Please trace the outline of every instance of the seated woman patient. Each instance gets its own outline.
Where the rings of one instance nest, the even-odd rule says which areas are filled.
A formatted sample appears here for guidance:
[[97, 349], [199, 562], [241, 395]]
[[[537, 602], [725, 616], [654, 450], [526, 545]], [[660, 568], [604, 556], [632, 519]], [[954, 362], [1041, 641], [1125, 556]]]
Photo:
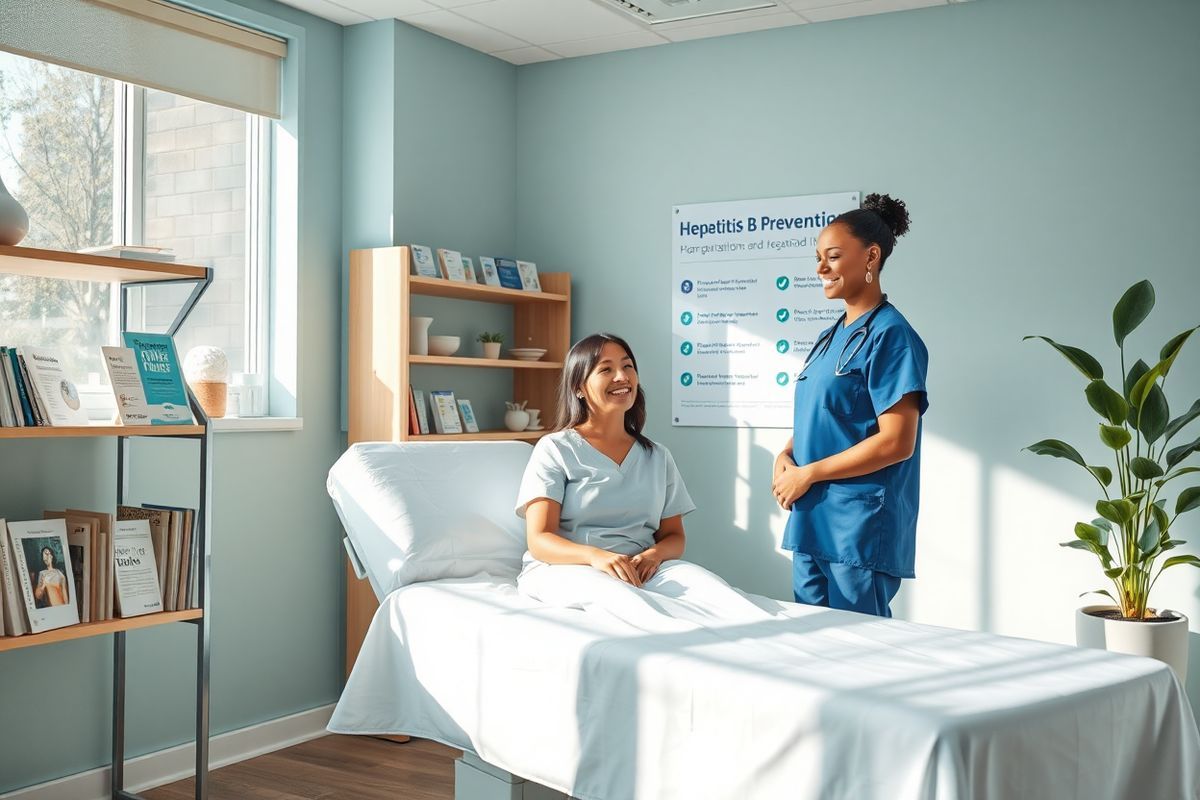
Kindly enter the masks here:
[[647, 630], [679, 631], [714, 622], [758, 620], [772, 617], [707, 569], [680, 560], [686, 544], [682, 517], [696, 508], [668, 449], [642, 434], [647, 410], [633, 353], [624, 339], [602, 332], [582, 339], [569, 352], [561, 377], [555, 430], [538, 441], [524, 474], [515, 511], [526, 520], [528, 549], [517, 585], [522, 593], [551, 605], [600, 607], [630, 624]]

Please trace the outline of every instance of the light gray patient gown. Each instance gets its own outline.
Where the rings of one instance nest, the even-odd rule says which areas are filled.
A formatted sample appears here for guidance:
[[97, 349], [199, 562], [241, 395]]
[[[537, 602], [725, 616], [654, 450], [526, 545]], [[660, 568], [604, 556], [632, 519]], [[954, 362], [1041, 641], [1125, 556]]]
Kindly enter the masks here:
[[[572, 428], [540, 438], [527, 465], [518, 494], [515, 512], [523, 519], [529, 502], [543, 497], [561, 504], [558, 534], [571, 541], [634, 557], [655, 543], [654, 536], [663, 519], [689, 513], [696, 509], [670, 452], [657, 442], [650, 451], [636, 442], [620, 465], [602, 453]], [[523, 593], [546, 604], [603, 610], [636, 627], [653, 632], [676, 632], [716, 623], [761, 620], [772, 616], [707, 569], [681, 560], [664, 561], [651, 579], [639, 589], [587, 565], [550, 565], [536, 559], [527, 550], [517, 588]]]

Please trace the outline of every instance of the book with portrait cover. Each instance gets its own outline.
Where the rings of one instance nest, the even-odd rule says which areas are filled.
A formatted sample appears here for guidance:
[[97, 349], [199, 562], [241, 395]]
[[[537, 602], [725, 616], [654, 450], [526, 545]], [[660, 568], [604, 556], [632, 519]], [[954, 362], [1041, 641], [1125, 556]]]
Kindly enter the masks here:
[[192, 424], [193, 420], [178, 358], [172, 336], [134, 332], [124, 332], [123, 337], [124, 346], [133, 350], [147, 404], [150, 425], [169, 425]]
[[80, 622], [96, 621], [94, 615], [98, 586], [94, 577], [101, 562], [98, 561], [98, 533], [96, 529], [96, 521], [92, 518], [69, 514], [64, 511], [46, 510], [43, 514], [43, 519], [63, 519], [66, 525], [68, 543], [78, 606]]
[[8, 536], [31, 632], [35, 633], [76, 624], [80, 621], [74, 588], [65, 520], [59, 519], [11, 522], [7, 522]]

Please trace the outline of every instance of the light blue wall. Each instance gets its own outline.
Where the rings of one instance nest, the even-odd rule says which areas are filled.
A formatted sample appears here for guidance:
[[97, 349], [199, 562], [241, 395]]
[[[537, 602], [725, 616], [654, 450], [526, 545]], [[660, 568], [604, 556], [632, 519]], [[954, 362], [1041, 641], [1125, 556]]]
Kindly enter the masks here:
[[[1200, 5], [1187, 1], [981, 0], [969, 3], [532, 65], [518, 69], [518, 246], [542, 268], [574, 271], [574, 334], [610, 328], [628, 337], [638, 353], [650, 406], [648, 432], [670, 446], [701, 509], [688, 519], [689, 554], [744, 588], [786, 598], [790, 589], [788, 559], [776, 549], [784, 521], [769, 492], [771, 463], [788, 432], [670, 427], [671, 204], [840, 191], [888, 191], [908, 202], [914, 223], [884, 272], [884, 287], [921, 332], [932, 354], [917, 581], [903, 589], [896, 610], [914, 619], [1070, 642], [1078, 593], [1104, 584], [1092, 560], [1061, 548], [1076, 519], [1091, 519], [1094, 484], [1072, 466], [1019, 452], [1022, 447], [1050, 435], [1075, 442], [1096, 460], [1103, 456], [1078, 375], [1046, 347], [1020, 341], [1023, 334], [1044, 333], [1094, 350], [1115, 370], [1109, 320], [1113, 303], [1128, 285], [1149, 276], [1158, 288], [1159, 306], [1131, 346], [1153, 362], [1163, 340], [1200, 320], [1194, 300], [1200, 293], [1194, 242], [1200, 130]], [[1178, 414], [1200, 393], [1200, 343], [1193, 343], [1172, 375], [1168, 392]], [[1158, 603], [1200, 616], [1195, 571], [1178, 569], [1156, 589]], [[1179, 530], [1196, 540], [1198, 515]], [[1193, 655], [1193, 697], [1200, 659]]]
[[[300, 401], [306, 427], [295, 433], [219, 434], [214, 447], [211, 730], [219, 733], [335, 701], [341, 682], [342, 596], [338, 523], [323, 489], [325, 472], [342, 450], [338, 419], [337, 362], [341, 200], [340, 183], [342, 28], [275, 3], [243, 0], [244, 11], [215, 0], [204, 5], [262, 25], [261, 13], [280, 20], [299, 35], [300, 135], [299, 277]], [[92, 639], [4, 654], [0, 661], [0, 792], [99, 766], [107, 762], [112, 652], [108, 640]], [[194, 628], [180, 624], [129, 634], [128, 752], [132, 756], [191, 740], [193, 725]], [[44, 507], [110, 508], [113, 502], [113, 442], [5, 442], [0, 470], [0, 514], [16, 520], [39, 516]], [[131, 501], [195, 503], [195, 448], [161, 441], [135, 444]]]
[[[516, 210], [516, 71], [514, 66], [407, 25], [389, 20], [347, 27], [345, 178], [344, 247], [350, 249], [412, 243], [457, 250], [477, 261], [480, 255], [509, 255], [515, 252]], [[512, 379], [505, 370], [474, 370], [416, 367], [413, 379], [415, 388], [453, 390], [457, 397], [471, 399], [483, 428], [501, 427], [503, 404], [491, 398], [508, 398]], [[413, 301], [414, 313], [435, 318], [429, 333], [461, 336], [460, 355], [476, 354], [474, 337], [483, 330], [506, 332], [511, 342], [511, 311], [488, 304], [466, 304], [420, 297]]]

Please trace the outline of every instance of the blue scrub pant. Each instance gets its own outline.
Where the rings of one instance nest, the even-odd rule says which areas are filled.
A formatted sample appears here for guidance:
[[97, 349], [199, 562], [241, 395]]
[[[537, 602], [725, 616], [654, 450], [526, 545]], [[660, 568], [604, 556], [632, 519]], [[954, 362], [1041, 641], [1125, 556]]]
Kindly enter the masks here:
[[804, 553], [793, 552], [793, 589], [796, 602], [858, 612], [891, 618], [890, 602], [900, 587], [901, 578], [884, 573], [819, 559]]

